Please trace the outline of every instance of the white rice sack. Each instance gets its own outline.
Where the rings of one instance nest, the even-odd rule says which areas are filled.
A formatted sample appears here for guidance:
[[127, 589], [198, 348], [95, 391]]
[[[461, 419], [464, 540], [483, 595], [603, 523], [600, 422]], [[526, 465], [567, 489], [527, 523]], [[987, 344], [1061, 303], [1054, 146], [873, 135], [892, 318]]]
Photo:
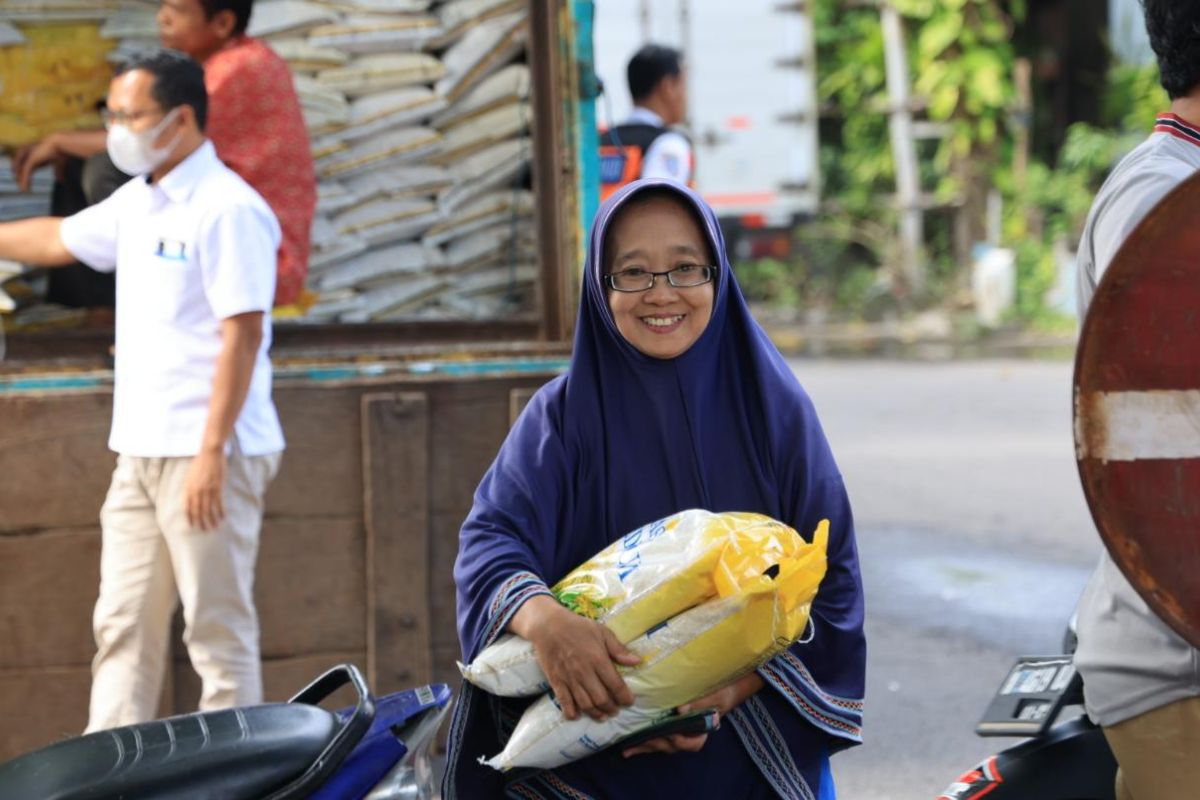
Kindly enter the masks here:
[[493, 192], [467, 204], [453, 213], [450, 217], [434, 226], [425, 233], [424, 240], [426, 244], [439, 245], [501, 222], [508, 222], [532, 215], [534, 206], [533, 194], [526, 190]]
[[358, 236], [373, 246], [414, 238], [442, 219], [435, 204], [425, 200], [409, 198], [390, 199], [386, 198], [363, 204], [340, 214], [331, 220], [341, 234]]
[[293, 72], [312, 73], [343, 66], [349, 62], [350, 57], [346, 52], [330, 47], [317, 46], [305, 39], [288, 38], [272, 40], [270, 46], [288, 65]]
[[411, 276], [391, 284], [370, 290], [360, 295], [356, 307], [352, 310], [339, 315], [339, 320], [348, 323], [358, 323], [367, 322], [389, 312], [412, 309], [445, 288], [448, 283], [444, 278], [433, 276]]
[[317, 166], [319, 176], [323, 178], [347, 178], [367, 171], [397, 164], [415, 161], [434, 154], [440, 149], [441, 137], [437, 132], [427, 128], [416, 127], [392, 130], [374, 137], [356, 142], [327, 161]]
[[348, 121], [350, 105], [344, 94], [339, 91], [321, 85], [315, 79], [301, 75], [294, 75], [293, 81], [306, 123], [311, 129], [335, 125], [342, 126]]
[[362, 202], [363, 198], [351, 191], [343, 184], [330, 181], [323, 181], [318, 183], [316, 212], [320, 214], [332, 215], [348, 209]]
[[513, 185], [528, 167], [532, 159], [532, 145], [530, 139], [523, 138], [505, 141], [468, 156], [452, 166], [451, 171], [457, 181], [456, 185], [439, 195], [439, 204], [444, 211], [452, 211], [494, 189]]
[[396, 14], [400, 13], [407, 14], [425, 12], [433, 5], [432, 0], [336, 0], [336, 4], [351, 9], [380, 14]]
[[294, 35], [320, 25], [335, 22], [339, 16], [335, 10], [324, 3], [307, 0], [260, 0], [255, 2], [247, 30], [248, 35], [255, 37], [271, 37], [285, 34]]
[[330, 221], [328, 217], [322, 214], [315, 214], [310, 231], [310, 241], [313, 248], [324, 249], [332, 247], [339, 238], [340, 234]]
[[442, 55], [446, 76], [438, 81], [435, 87], [439, 93], [452, 101], [457, 101], [485, 78], [520, 54], [524, 48], [527, 38], [526, 14], [518, 13], [499, 17], [470, 29], [462, 38]]
[[450, 0], [439, 7], [436, 12], [444, 30], [443, 36], [431, 45], [437, 48], [441, 48], [457, 40], [469, 30], [487, 21], [503, 15], [524, 11], [527, 6], [527, 0]]
[[393, 166], [364, 172], [347, 178], [345, 184], [348, 189], [364, 201], [381, 197], [434, 197], [454, 185], [454, 179], [448, 169], [442, 166], [417, 164]]
[[446, 107], [446, 101], [426, 87], [411, 87], [359, 97], [351, 103], [347, 126], [338, 133], [339, 138], [352, 142], [372, 136], [397, 127], [412, 126], [423, 122]]
[[494, 267], [460, 276], [456, 280], [453, 288], [455, 293], [461, 296], [470, 297], [505, 293], [534, 282], [537, 277], [537, 267], [533, 264], [520, 264], [522, 265]]
[[452, 164], [484, 149], [521, 135], [527, 131], [532, 120], [531, 106], [527, 103], [513, 103], [451, 128], [442, 138], [440, 151], [434, 161], [438, 163]]
[[422, 274], [444, 269], [445, 259], [440, 250], [415, 243], [404, 243], [367, 252], [357, 257], [346, 260], [323, 271], [314, 281], [315, 288], [322, 291], [353, 287], [368, 288], [405, 274]]
[[531, 94], [531, 76], [528, 66], [519, 63], [509, 65], [489, 76], [451, 107], [433, 117], [432, 126], [443, 131], [469, 119], [517, 101], [528, 100]]
[[320, 85], [343, 92], [352, 97], [380, 92], [385, 90], [430, 83], [445, 75], [446, 69], [439, 59], [424, 53], [370, 54], [359, 57], [346, 66], [320, 72], [316, 78]]
[[313, 285], [317, 274], [342, 262], [366, 252], [369, 248], [368, 243], [359, 237], [351, 236], [341, 236], [321, 248], [310, 251], [309, 268], [309, 284]]
[[[747, 674], [799, 639], [807, 626], [812, 605], [827, 569], [828, 520], [820, 521], [810, 544], [803, 541], [793, 529], [774, 522], [789, 535], [747, 538], [743, 546], [731, 546], [719, 555], [710, 575], [720, 593], [652, 627], [626, 645], [641, 659], [637, 666], [617, 667], [634, 698], [634, 704], [606, 722], [593, 722], [588, 716], [569, 722], [548, 695], [528, 707], [501, 754], [484, 762], [502, 771], [516, 767], [553, 768], [603, 749], [625, 736], [634, 733], [683, 704], [690, 703]], [[643, 566], [627, 561], [620, 549], [594, 558], [595, 566], [610, 562], [637, 570]], [[587, 571], [588, 581], [603, 577], [595, 567]]]
[[[748, 573], [756, 577], [767, 566], [804, 549], [803, 539], [791, 528], [763, 515], [732, 512], [717, 514], [697, 509], [680, 512], [635, 530], [605, 548], [550, 588], [559, 601], [579, 614], [603, 623], [622, 642], [630, 642], [664, 621], [723, 592], [720, 584], [730, 565], [748, 556], [756, 566]], [[510, 687], [521, 679], [496, 678], [504, 669], [519, 668], [525, 676], [536, 662], [531, 643], [507, 644], [504, 664], [494, 663], [490, 647], [483, 650], [470, 665], [461, 669], [466, 680], [495, 695], [501, 685]], [[542, 681], [525, 681], [520, 695], [535, 694]], [[520, 662], [512, 653], [519, 645], [528, 651]]]
[[514, 261], [522, 262], [536, 260], [536, 235], [531, 224], [512, 225], [508, 222], [466, 235], [452, 241], [444, 249], [447, 268], [463, 271]]
[[628, 644], [628, 648], [644, 660], [633, 669], [622, 668], [623, 678], [635, 697], [635, 703], [606, 721], [596, 721], [585, 715], [573, 721], [567, 719], [553, 697], [547, 694], [533, 703], [524, 713], [503, 751], [493, 758], [480, 761], [503, 772], [516, 767], [553, 768], [601, 751], [620, 739], [652, 725], [670, 715], [676, 706], [695, 698], [664, 705], [655, 696], [654, 687], [643, 685], [638, 674], [673, 655], [746, 607], [745, 596], [736, 595], [729, 598], [710, 601], [680, 614]]
[[353, 312], [361, 306], [361, 302], [358, 293], [352, 290], [344, 290], [342, 291], [322, 294], [314, 305], [309, 309], [308, 316], [326, 319], [337, 319], [341, 314]]
[[351, 17], [334, 24], [317, 27], [310, 31], [309, 40], [314, 46], [335, 48], [351, 54], [390, 53], [420, 50], [426, 43], [442, 34], [442, 27], [436, 18], [424, 15], [409, 16], [371, 17]]

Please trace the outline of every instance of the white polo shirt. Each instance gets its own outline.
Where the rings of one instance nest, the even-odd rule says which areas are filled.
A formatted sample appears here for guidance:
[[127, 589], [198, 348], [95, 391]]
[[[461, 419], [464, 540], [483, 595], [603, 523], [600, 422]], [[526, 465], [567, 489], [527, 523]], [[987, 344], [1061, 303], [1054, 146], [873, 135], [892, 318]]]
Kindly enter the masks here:
[[61, 241], [77, 259], [102, 272], [116, 271], [116, 337], [114, 411], [109, 446], [119, 454], [142, 457], [184, 457], [198, 454], [209, 411], [218, 354], [221, 348], [220, 321], [242, 313], [263, 311], [264, 334], [247, 397], [233, 430], [242, 454], [253, 456], [279, 452], [285, 447], [282, 432], [271, 398], [271, 367], [268, 355], [280, 228], [276, 218], [260, 195], [218, 159], [212, 144], [208, 141], [154, 185], [144, 177], [135, 177], [102, 202], [62, 221]]
[[[663, 178], [686, 184], [692, 179], [693, 156], [691, 143], [681, 132], [669, 130], [656, 138], [644, 154], [640, 178]], [[636, 105], [623, 124], [642, 124], [657, 127], [665, 127], [663, 119], [653, 111]]]

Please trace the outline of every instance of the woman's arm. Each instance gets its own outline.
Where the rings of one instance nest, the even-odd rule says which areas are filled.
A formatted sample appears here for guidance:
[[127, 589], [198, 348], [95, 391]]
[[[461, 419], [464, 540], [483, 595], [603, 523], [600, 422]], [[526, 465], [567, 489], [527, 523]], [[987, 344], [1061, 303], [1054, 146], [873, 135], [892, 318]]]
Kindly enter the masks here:
[[509, 626], [510, 630], [533, 644], [539, 663], [566, 718], [574, 721], [582, 713], [600, 721], [615, 715], [622, 706], [632, 705], [635, 699], [616, 669], [616, 664], [634, 666], [641, 659], [622, 645], [609, 629], [598, 623], [574, 614], [548, 595], [529, 598], [514, 616]]

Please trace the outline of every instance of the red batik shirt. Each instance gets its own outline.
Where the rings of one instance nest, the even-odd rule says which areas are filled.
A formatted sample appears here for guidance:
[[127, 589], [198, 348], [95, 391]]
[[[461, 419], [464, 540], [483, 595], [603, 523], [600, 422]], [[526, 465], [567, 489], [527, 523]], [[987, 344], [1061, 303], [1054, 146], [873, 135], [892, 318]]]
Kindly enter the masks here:
[[311, 227], [316, 205], [316, 182], [309, 138], [290, 72], [285, 62], [265, 44], [243, 35], [209, 58], [204, 64], [209, 103], [206, 131], [222, 161], [258, 191], [276, 214], [282, 230], [282, 241], [278, 255], [275, 305], [287, 305], [296, 302], [303, 288], [308, 266]]

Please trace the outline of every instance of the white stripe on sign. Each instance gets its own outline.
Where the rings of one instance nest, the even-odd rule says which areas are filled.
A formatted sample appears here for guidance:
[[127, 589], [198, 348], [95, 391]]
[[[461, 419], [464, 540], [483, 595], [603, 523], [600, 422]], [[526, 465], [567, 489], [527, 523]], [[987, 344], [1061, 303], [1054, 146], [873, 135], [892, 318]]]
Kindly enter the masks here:
[[1121, 461], [1200, 458], [1200, 390], [1156, 390], [1133, 392], [1098, 392], [1076, 397], [1076, 438], [1078, 459], [1095, 458], [1104, 461]]

